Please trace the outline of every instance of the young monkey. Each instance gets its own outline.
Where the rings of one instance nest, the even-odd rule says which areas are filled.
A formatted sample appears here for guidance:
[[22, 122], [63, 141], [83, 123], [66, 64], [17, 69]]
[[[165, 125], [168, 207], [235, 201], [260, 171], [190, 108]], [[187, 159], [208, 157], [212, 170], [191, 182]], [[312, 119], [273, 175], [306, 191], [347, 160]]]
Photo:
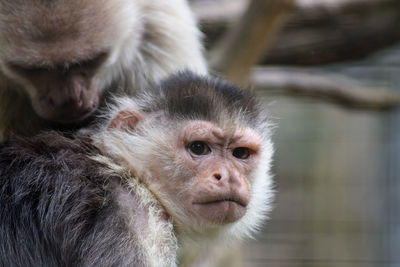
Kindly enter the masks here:
[[228, 242], [251, 235], [261, 224], [271, 207], [270, 202], [272, 195], [269, 171], [272, 152], [269, 125], [264, 111], [251, 93], [219, 79], [199, 76], [190, 72], [183, 72], [169, 78], [136, 99], [119, 98], [116, 105], [112, 108], [106, 125], [91, 137], [77, 136], [63, 136], [54, 132], [45, 133], [29, 139], [21, 139], [7, 142], [0, 149], [0, 266], [177, 266], [177, 257], [183, 252], [203, 245], [207, 242], [223, 241]]

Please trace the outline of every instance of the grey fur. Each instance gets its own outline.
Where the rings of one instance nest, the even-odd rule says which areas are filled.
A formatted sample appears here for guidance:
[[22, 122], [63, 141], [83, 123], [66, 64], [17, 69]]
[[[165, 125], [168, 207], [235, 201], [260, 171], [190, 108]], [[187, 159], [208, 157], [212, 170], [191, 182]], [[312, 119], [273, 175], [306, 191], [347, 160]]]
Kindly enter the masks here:
[[122, 210], [117, 198], [123, 193], [133, 207], [139, 207], [137, 196], [130, 194], [119, 173], [112, 173], [106, 178], [101, 171], [109, 167], [93, 160], [88, 156], [101, 153], [82, 137], [64, 137], [54, 132], [50, 132], [28, 140], [19, 140], [1, 147], [0, 154], [0, 207], [0, 266], [145, 266], [146, 259], [141, 258], [142, 252], [136, 241], [138, 233], [129, 228], [125, 216], [140, 213], [142, 217], [146, 212], [139, 209], [128, 212]]

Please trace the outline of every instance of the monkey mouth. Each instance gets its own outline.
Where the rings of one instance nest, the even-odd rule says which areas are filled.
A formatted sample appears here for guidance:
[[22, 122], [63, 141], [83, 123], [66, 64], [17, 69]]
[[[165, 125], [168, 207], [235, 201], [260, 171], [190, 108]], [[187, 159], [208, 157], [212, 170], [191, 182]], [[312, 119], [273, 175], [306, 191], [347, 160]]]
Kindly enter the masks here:
[[192, 202], [195, 212], [203, 218], [213, 223], [220, 224], [231, 223], [236, 221], [242, 217], [245, 214], [247, 205], [248, 205], [248, 200], [244, 198], [239, 195], [231, 195], [227, 196], [219, 196], [206, 198], [197, 200]]
[[96, 111], [99, 104], [99, 98], [96, 96], [90, 100], [82, 101], [83, 102], [82, 107], [77, 108], [77, 107], [68, 109], [70, 111], [66, 113], [61, 113], [61, 115], [58, 119], [58, 122], [67, 124], [72, 123], [80, 122], [88, 118], [89, 117]]
[[235, 197], [233, 196], [231, 197], [212, 198], [211, 199], [198, 201], [193, 202], [194, 205], [210, 205], [223, 203], [227, 203], [232, 202], [230, 203], [236, 204], [243, 207], [246, 207], [248, 203], [247, 202], [247, 201], [239, 197]]
[[96, 95], [93, 99], [84, 101], [82, 99], [79, 106], [71, 105], [50, 106], [42, 104], [39, 102], [33, 102], [33, 107], [38, 116], [48, 121], [60, 124], [69, 124], [78, 123], [83, 121], [90, 117], [97, 109], [99, 104], [99, 99]]

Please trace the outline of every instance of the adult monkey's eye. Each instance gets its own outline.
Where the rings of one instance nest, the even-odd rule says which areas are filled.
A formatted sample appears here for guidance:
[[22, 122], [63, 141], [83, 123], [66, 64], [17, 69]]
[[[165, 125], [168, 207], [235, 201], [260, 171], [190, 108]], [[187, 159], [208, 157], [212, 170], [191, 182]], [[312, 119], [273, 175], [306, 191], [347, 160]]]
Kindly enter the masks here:
[[205, 155], [209, 153], [210, 153], [211, 150], [210, 149], [205, 142], [201, 141], [195, 141], [191, 143], [190, 143], [188, 147], [189, 151], [195, 155]]
[[239, 147], [234, 149], [232, 155], [237, 158], [240, 159], [245, 159], [249, 158], [250, 154], [250, 149], [246, 147]]

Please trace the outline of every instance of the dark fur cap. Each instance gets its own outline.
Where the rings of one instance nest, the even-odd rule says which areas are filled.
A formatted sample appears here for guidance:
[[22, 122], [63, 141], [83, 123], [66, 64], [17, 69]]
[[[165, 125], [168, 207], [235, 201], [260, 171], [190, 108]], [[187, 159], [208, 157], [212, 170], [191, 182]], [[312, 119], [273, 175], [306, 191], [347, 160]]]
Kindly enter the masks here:
[[263, 114], [259, 103], [251, 90], [242, 90], [233, 84], [218, 78], [209, 76], [200, 76], [189, 71], [185, 71], [169, 77], [161, 83], [161, 85], [150, 90], [152, 94], [151, 102], [147, 104], [146, 112], [156, 112], [160, 110], [166, 111], [167, 115], [173, 118], [184, 119], [199, 119], [219, 122], [236, 120], [239, 116], [247, 124], [251, 126], [256, 126], [262, 118]]

